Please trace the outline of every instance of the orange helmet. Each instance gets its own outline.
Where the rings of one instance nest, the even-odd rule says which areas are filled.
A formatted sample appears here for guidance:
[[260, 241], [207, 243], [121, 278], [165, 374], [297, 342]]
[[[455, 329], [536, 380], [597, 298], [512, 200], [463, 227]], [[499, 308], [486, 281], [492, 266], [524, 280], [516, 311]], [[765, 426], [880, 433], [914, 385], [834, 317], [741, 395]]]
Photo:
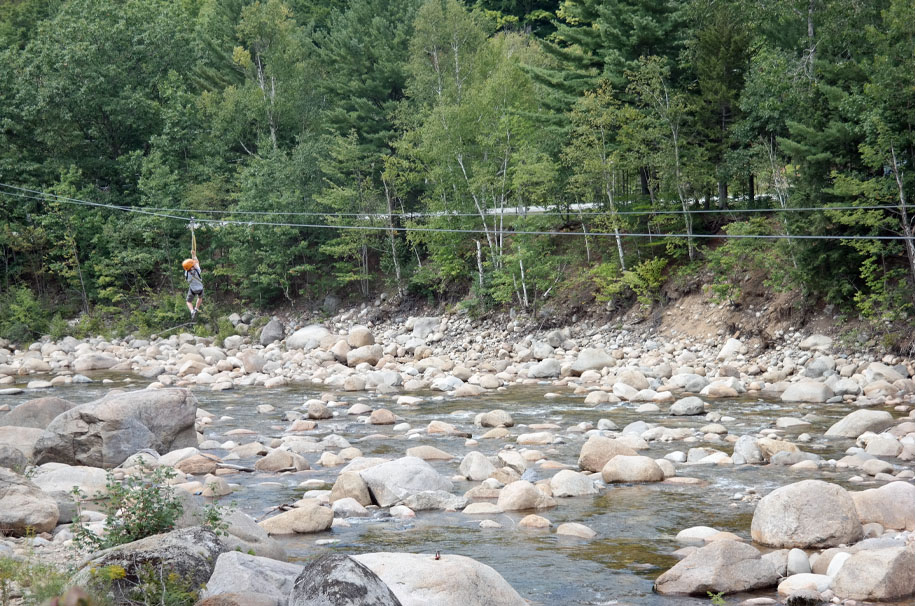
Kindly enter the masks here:
[[186, 271], [190, 271], [194, 266], [194, 260], [189, 258], [187, 259], [186, 259], [182, 262], [182, 266]]

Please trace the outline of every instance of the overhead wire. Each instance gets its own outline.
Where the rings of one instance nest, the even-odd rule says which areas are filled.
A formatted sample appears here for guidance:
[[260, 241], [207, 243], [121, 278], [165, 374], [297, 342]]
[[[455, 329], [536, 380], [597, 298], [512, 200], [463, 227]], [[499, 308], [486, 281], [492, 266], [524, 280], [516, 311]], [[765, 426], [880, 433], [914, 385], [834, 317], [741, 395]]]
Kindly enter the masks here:
[[[848, 205], [846, 206], [738, 208], [699, 209], [615, 210], [613, 214], [635, 216], [674, 214], [723, 214], [746, 213], [788, 212], [822, 212], [828, 210], [893, 210], [899, 207], [894, 205], [866, 205], [858, 206]], [[201, 209], [189, 209], [140, 206], [146, 212], [163, 212], [238, 215], [291, 216], [318, 216], [387, 218], [388, 214], [367, 212], [361, 213], [310, 211], [266, 211], [235, 209], [227, 210]], [[514, 207], [489, 214], [520, 216], [532, 215], [537, 216], [606, 216], [609, 211], [593, 211], [571, 210], [569, 212], [520, 210]], [[0, 182], [0, 187], [4, 187], [48, 197], [90, 205], [128, 211], [138, 207], [91, 202], [6, 184]], [[479, 217], [480, 213], [455, 212], [446, 210], [437, 212], [405, 212], [397, 215], [410, 218], [441, 217]]]
[[[785, 239], [806, 240], [910, 240], [914, 238], [905, 236], [792, 234], [784, 235], [754, 234], [715, 234], [607, 232], [591, 232], [544, 230], [478, 229], [359, 225], [294, 223], [290, 222], [244, 221], [230, 219], [206, 219], [187, 216], [179, 216], [128, 206], [107, 204], [89, 201], [10, 186], [0, 183], [0, 185], [40, 195], [35, 196], [0, 190], [2, 194], [15, 197], [105, 208], [177, 220], [219, 226], [233, 225], [253, 227], [259, 226], [372, 231], [435, 233], [454, 233], [484, 235], [538, 235], [561, 236], [626, 237], [722, 239], [762, 239], [781, 240]], [[201, 211], [173, 209], [179, 212], [196, 213]], [[859, 210], [864, 207], [851, 207]]]

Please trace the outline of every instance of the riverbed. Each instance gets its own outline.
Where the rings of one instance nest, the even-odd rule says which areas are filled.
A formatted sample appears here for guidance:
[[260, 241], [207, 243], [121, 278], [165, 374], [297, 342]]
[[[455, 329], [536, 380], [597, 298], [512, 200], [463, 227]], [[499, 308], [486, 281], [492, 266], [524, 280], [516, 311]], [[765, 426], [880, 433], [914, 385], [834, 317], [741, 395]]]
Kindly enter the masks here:
[[[558, 499], [558, 508], [538, 512], [556, 526], [564, 522], [580, 522], [598, 533], [589, 541], [563, 538], [548, 530], [529, 530], [515, 527], [524, 514], [513, 513], [479, 516], [441, 512], [417, 512], [416, 518], [393, 518], [384, 510], [373, 509], [370, 518], [353, 518], [325, 532], [280, 539], [292, 561], [304, 561], [330, 551], [350, 554], [380, 551], [461, 554], [492, 566], [531, 604], [599, 605], [604, 604], [664, 605], [709, 603], [708, 599], [660, 596], [652, 592], [653, 580], [678, 561], [671, 553], [685, 545], [674, 539], [678, 532], [692, 526], [710, 526], [748, 539], [756, 498], [784, 485], [806, 479], [823, 479], [858, 491], [880, 484], [849, 481], [858, 472], [825, 466], [813, 471], [798, 471], [778, 466], [677, 464], [677, 475], [699, 479], [697, 484], [660, 483], [610, 486], [595, 496]], [[317, 429], [301, 434], [321, 438], [333, 433], [342, 437], [368, 457], [401, 457], [411, 447], [428, 444], [454, 455], [452, 461], [429, 461], [440, 473], [454, 480], [462, 457], [473, 449], [492, 456], [508, 445], [542, 451], [545, 459], [574, 467], [587, 429], [593, 429], [601, 419], [610, 419], [621, 431], [635, 421], [696, 429], [697, 442], [651, 442], [643, 454], [658, 459], [673, 451], [705, 446], [732, 454], [732, 445], [724, 440], [704, 441], [700, 428], [712, 422], [703, 416], [673, 417], [663, 412], [637, 414], [635, 402], [585, 407], [582, 397], [547, 384], [514, 386], [476, 398], [453, 398], [438, 392], [412, 393], [422, 398], [420, 405], [408, 407], [396, 405], [397, 395], [380, 396], [368, 392], [335, 394], [334, 418], [318, 422]], [[285, 434], [288, 411], [304, 412], [303, 403], [326, 392], [321, 385], [296, 385], [274, 389], [246, 388], [220, 392], [194, 389], [200, 407], [216, 417], [203, 431], [206, 440], [269, 443]], [[852, 410], [847, 404], [792, 405], [753, 398], [713, 400], [708, 410], [724, 417], [719, 421], [734, 437], [774, 429], [778, 417], [795, 417], [811, 423], [777, 433], [793, 441], [802, 433], [810, 433], [811, 441], [798, 446], [827, 460], [841, 458], [854, 441], [823, 438], [824, 430]], [[329, 490], [341, 468], [320, 468], [317, 455], [305, 455], [313, 470], [281, 474], [242, 472], [224, 477], [238, 488], [220, 503], [236, 506], [256, 519], [264, 519], [276, 506], [303, 498], [305, 480], [320, 480]], [[3, 398], [0, 402], [14, 405], [29, 399], [52, 395], [81, 403], [98, 398], [112, 388], [140, 389], [148, 382], [132, 375], [98, 374], [92, 384], [62, 386]], [[495, 409], [507, 410], [516, 422], [507, 439], [483, 439], [469, 447], [465, 438], [426, 434], [425, 427], [433, 420], [448, 422], [476, 439], [487, 430], [473, 425], [475, 414]], [[416, 432], [369, 424], [345, 413], [356, 402], [389, 409]], [[553, 424], [554, 443], [537, 446], [515, 445], [515, 437], [546, 424]], [[534, 480], [549, 478], [556, 470], [533, 465]], [[453, 492], [460, 495], [478, 483], [456, 480]], [[483, 518], [497, 521], [503, 528], [483, 529], [478, 525]], [[242, 428], [255, 432], [246, 436], [226, 436], [228, 432]], [[253, 468], [254, 459], [230, 461], [242, 467]], [[259, 415], [255, 407], [266, 403], [275, 409]], [[223, 458], [229, 451], [215, 448], [206, 452]], [[774, 591], [757, 594], [776, 597]]]

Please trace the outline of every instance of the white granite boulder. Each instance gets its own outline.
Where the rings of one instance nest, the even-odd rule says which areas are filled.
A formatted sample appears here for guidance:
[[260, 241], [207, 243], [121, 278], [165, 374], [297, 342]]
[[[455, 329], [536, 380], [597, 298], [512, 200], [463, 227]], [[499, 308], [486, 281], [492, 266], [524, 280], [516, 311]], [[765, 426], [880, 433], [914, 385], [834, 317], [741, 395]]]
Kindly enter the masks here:
[[434, 554], [381, 553], [368, 553], [351, 557], [369, 568], [391, 588], [403, 606], [467, 606], [477, 604], [491, 606], [526, 606], [527, 602], [492, 568], [465, 556], [449, 554], [442, 554], [438, 560]]
[[653, 589], [664, 595], [696, 595], [707, 597], [707, 592], [727, 594], [774, 586], [779, 579], [779, 574], [775, 566], [771, 562], [761, 559], [761, 555], [754, 547], [738, 541], [713, 541], [691, 553], [687, 557], [657, 578]]
[[761, 499], [754, 512], [751, 527], [751, 536], [755, 542], [772, 547], [823, 548], [852, 543], [862, 538], [863, 532], [852, 497], [843, 489], [837, 485], [818, 480], [804, 480], [777, 489]]
[[55, 462], [105, 468], [116, 467], [133, 454], [144, 449], [166, 452], [180, 448], [197, 445], [195, 426], [197, 400], [188, 389], [172, 388], [171, 389], [147, 390], [111, 394], [98, 400], [74, 407], [55, 418], [35, 445], [35, 463]]
[[452, 483], [449, 479], [441, 475], [427, 462], [415, 457], [403, 457], [397, 460], [385, 462], [363, 470], [358, 473], [365, 482], [375, 502], [382, 507], [389, 507], [411, 495], [419, 492], [440, 490], [451, 491]]
[[880, 432], [893, 425], [894, 421], [892, 416], [889, 412], [880, 410], [860, 409], [849, 414], [833, 425], [825, 432], [825, 436], [855, 438], [868, 431]]

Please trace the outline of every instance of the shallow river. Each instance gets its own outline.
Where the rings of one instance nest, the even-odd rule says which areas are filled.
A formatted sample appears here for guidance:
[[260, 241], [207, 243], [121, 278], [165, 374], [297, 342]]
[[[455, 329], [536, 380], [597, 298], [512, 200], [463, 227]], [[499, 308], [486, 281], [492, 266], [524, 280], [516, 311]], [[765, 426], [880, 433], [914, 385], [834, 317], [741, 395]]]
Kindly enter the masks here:
[[[669, 554], [682, 546], [674, 538], [681, 529], [704, 524], [748, 539], [754, 504], [733, 498], [751, 487], [763, 496], [779, 486], [816, 477], [850, 488], [851, 470], [799, 472], [776, 466], [678, 466], [678, 475], [704, 480], [700, 485], [653, 484], [612, 486], [597, 496], [558, 499], [559, 507], [539, 513], [554, 523], [579, 522], [598, 532], [596, 540], [584, 541], [564, 538], [550, 532], [514, 528], [523, 515], [468, 516], [460, 513], [420, 512], [412, 520], [395, 519], [378, 510], [373, 517], [349, 520], [352, 526], [281, 540], [293, 560], [304, 561], [329, 550], [348, 554], [379, 551], [463, 554], [493, 567], [531, 604], [567, 605], [632, 604], [651, 605], [710, 604], [708, 599], [658, 596], [651, 591], [654, 579], [678, 561]], [[583, 421], [594, 423], [608, 417], [621, 428], [636, 420], [698, 429], [709, 422], [703, 417], [669, 417], [663, 413], [637, 414], [632, 403], [583, 407], [583, 396], [544, 397], [545, 392], [566, 389], [539, 385], [511, 388], [474, 399], [452, 399], [439, 393], [413, 394], [425, 397], [421, 405], [409, 408], [396, 405], [396, 396], [341, 395], [340, 400], [388, 408], [415, 428], [424, 429], [431, 420], [447, 421], [478, 438], [485, 430], [473, 425], [474, 414], [500, 408], [508, 411], [516, 421], [510, 435], [532, 432], [525, 425], [555, 422], [562, 444], [526, 447], [540, 450], [550, 459], [574, 465], [585, 436], [566, 430]], [[249, 388], [223, 392], [195, 390], [201, 408], [223, 418], [205, 427], [205, 438], [225, 442], [229, 430], [241, 428], [255, 430], [266, 442], [283, 434], [286, 411], [301, 410], [306, 399], [320, 397], [321, 386], [298, 386], [279, 389]], [[801, 447], [826, 459], [840, 459], [853, 440], [824, 440], [823, 431], [851, 410], [843, 405], [795, 405], [747, 399], [714, 401], [710, 409], [736, 419], [724, 424], [733, 436], [772, 428], [777, 417], [807, 415], [812, 424], [787, 431], [790, 437], [807, 431], [815, 440]], [[456, 474], [460, 460], [469, 451], [464, 438], [428, 436], [425, 432], [412, 439], [393, 432], [391, 426], [372, 426], [345, 416], [346, 407], [338, 407], [336, 418], [319, 422], [317, 430], [306, 433], [320, 438], [332, 432], [344, 437], [367, 456], [400, 457], [411, 447], [429, 443], [455, 456], [451, 462], [430, 462], [448, 478]], [[225, 479], [242, 487], [225, 500], [260, 520], [275, 506], [296, 501], [303, 493], [298, 484], [308, 479], [325, 480], [329, 489], [340, 469], [316, 467], [317, 455], [305, 455], [315, 469], [291, 474], [238, 473]], [[98, 398], [111, 388], [142, 388], [146, 381], [109, 374], [115, 383], [60, 387], [2, 399], [11, 404], [51, 394], [80, 403]], [[657, 459], [674, 450], [706, 445], [732, 454], [728, 443], [653, 443], [642, 453]], [[506, 440], [482, 440], [473, 448], [489, 455], [497, 453]], [[500, 522], [502, 529], [480, 529], [479, 522], [486, 517]], [[461, 494], [477, 483], [456, 481], [453, 493]], [[256, 405], [273, 404], [275, 412], [256, 414]], [[236, 436], [237, 443], [249, 442], [256, 436]], [[250, 468], [255, 460], [232, 461]], [[555, 472], [538, 470], [541, 479]], [[775, 590], [761, 594], [775, 597]]]

